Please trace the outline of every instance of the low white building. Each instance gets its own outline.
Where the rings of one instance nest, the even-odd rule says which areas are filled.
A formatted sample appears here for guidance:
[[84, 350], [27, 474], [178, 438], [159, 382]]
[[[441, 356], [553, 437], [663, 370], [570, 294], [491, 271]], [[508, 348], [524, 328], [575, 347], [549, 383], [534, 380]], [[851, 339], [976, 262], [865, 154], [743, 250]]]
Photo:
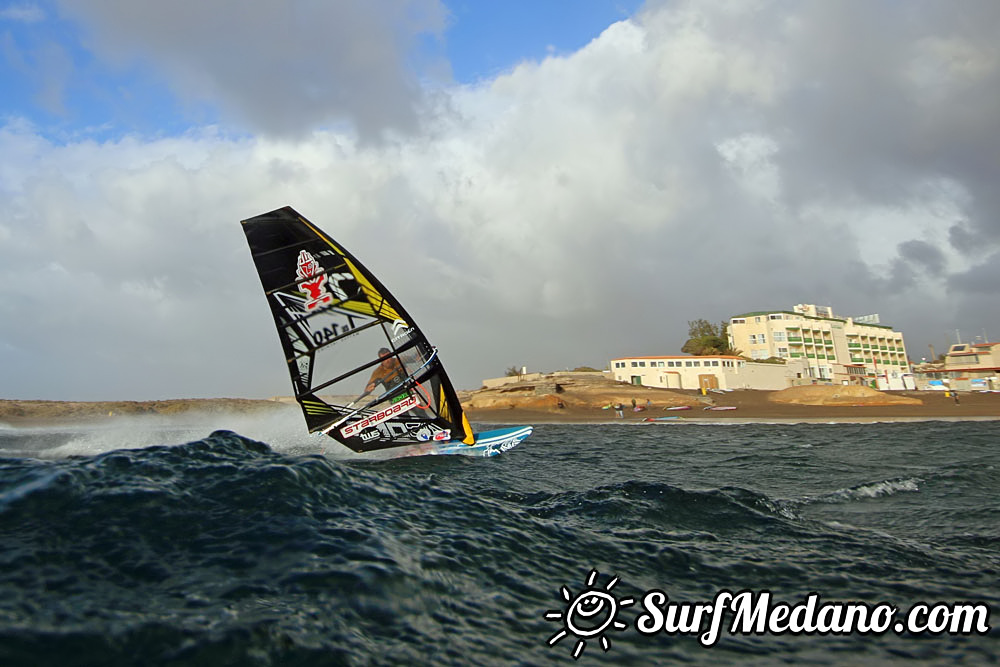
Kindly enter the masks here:
[[748, 361], [739, 357], [730, 355], [700, 356], [683, 355], [679, 356], [655, 356], [625, 357], [610, 360], [610, 368], [616, 381], [645, 386], [674, 389], [739, 389], [780, 390], [801, 382], [805, 372], [805, 363], [794, 361], [783, 363], [767, 363]]

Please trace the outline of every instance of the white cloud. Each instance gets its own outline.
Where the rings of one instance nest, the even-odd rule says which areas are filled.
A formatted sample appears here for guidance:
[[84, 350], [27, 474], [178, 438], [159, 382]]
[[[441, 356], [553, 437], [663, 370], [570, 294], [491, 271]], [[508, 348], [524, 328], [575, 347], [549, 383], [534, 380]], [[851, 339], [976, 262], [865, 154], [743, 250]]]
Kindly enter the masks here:
[[46, 17], [44, 11], [36, 5], [30, 4], [24, 4], [20, 5], [11, 5], [0, 9], [0, 20], [4, 20], [27, 23], [37, 23], [45, 20]]
[[[396, 293], [438, 345], [459, 386], [470, 387], [512, 365], [542, 368], [604, 364], [610, 356], [677, 352], [690, 320], [816, 301], [846, 315], [880, 312], [885, 322], [902, 328], [914, 350], [964, 316], [962, 327], [1000, 329], [995, 311], [974, 308], [1000, 241], [1000, 204], [994, 193], [1000, 154], [1000, 87], [984, 86], [999, 76], [984, 23], [1000, 26], [991, 5], [972, 5], [983, 14], [974, 31], [920, 5], [899, 23], [894, 3], [824, 5], [776, 2], [710, 4], [698, 2], [650, 6], [634, 19], [617, 23], [580, 51], [522, 65], [478, 86], [434, 88], [422, 103], [408, 106], [421, 130], [372, 144], [310, 113], [295, 118], [307, 137], [235, 136], [211, 128], [172, 138], [50, 144], [24, 123], [0, 127], [0, 189], [12, 204], [0, 211], [0, 357], [35, 358], [39, 373], [0, 380], [0, 393], [60, 397], [146, 397], [235, 394], [264, 396], [286, 391], [285, 370], [237, 221], [290, 203], [353, 251]], [[125, 49], [124, 29], [149, 20], [132, 9], [119, 21], [108, 17], [115, 3], [92, 1], [80, 6], [100, 14], [110, 45]], [[941, 69], [915, 76], [913, 54], [940, 60], [939, 36], [982, 87]], [[214, 96], [223, 104], [248, 105], [254, 89], [228, 77], [224, 64], [215, 63]], [[179, 29], [149, 53], [170, 68], [188, 34]], [[401, 87], [392, 99], [412, 101], [401, 78], [392, 83], [380, 61], [373, 63], [375, 83]], [[218, 46], [253, 64], [259, 40]], [[344, 90], [363, 90], [364, 66], [339, 78]], [[235, 28], [241, 39], [257, 35], [266, 12]], [[859, 30], [876, 42], [857, 55]], [[284, 119], [282, 103], [270, 99], [268, 114]], [[338, 102], [322, 112], [362, 113]], [[110, 383], [97, 381], [108, 367], [116, 370]]]

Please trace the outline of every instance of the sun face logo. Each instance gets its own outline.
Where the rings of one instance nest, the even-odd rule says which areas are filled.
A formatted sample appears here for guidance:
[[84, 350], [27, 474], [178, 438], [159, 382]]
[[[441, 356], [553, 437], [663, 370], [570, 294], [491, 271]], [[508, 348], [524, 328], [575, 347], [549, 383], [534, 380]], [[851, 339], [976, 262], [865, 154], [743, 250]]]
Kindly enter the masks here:
[[587, 639], [598, 638], [602, 649], [606, 652], [611, 648], [611, 642], [603, 633], [610, 628], [617, 631], [625, 630], [628, 626], [616, 619], [619, 608], [631, 605], [635, 602], [632, 598], [618, 599], [609, 592], [619, 582], [619, 577], [614, 577], [602, 588], [595, 586], [599, 571], [591, 570], [588, 576], [585, 588], [574, 597], [566, 586], [561, 587], [561, 596], [567, 604], [565, 611], [552, 610], [545, 613], [546, 620], [559, 620], [564, 626], [547, 641], [551, 647], [570, 634], [576, 637], [577, 641], [572, 651], [572, 657], [577, 660], [585, 649]]

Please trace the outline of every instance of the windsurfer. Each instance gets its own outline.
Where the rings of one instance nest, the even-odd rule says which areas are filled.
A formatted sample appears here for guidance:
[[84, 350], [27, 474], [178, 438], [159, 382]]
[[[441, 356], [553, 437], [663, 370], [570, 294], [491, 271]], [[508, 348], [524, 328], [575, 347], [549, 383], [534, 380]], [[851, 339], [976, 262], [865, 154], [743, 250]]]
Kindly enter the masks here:
[[374, 391], [377, 384], [381, 384], [384, 390], [389, 390], [401, 383], [407, 374], [403, 366], [397, 358], [391, 355], [391, 351], [383, 346], [378, 353], [380, 362], [373, 371], [363, 393], [359, 396], [358, 400]]
[[[396, 390], [388, 401], [393, 404], [399, 401], [410, 398], [413, 394], [412, 383], [403, 383], [409, 375], [402, 362], [388, 348], [382, 347], [378, 352], [380, 363], [373, 371], [363, 393], [353, 402], [356, 403], [368, 395], [375, 391], [376, 385], [381, 384], [384, 392]], [[425, 411], [429, 406], [429, 401], [417, 382], [416, 384], [416, 395], [418, 400], [427, 404], [419, 405], [413, 410], [411, 414], [429, 416]]]

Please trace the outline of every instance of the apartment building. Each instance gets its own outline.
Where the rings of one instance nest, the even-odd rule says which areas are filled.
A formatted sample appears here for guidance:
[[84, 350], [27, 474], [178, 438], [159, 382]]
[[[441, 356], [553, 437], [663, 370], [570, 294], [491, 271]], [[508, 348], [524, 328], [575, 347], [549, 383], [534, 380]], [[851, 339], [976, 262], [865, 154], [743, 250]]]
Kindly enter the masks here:
[[730, 346], [751, 359], [781, 358], [788, 360], [804, 360], [806, 376], [813, 379], [848, 384], [876, 382], [882, 388], [902, 388], [902, 377], [910, 371], [902, 333], [879, 323], [877, 315], [854, 318], [835, 317], [831, 308], [801, 303], [789, 311], [779, 310], [744, 313], [731, 318], [727, 332]]

